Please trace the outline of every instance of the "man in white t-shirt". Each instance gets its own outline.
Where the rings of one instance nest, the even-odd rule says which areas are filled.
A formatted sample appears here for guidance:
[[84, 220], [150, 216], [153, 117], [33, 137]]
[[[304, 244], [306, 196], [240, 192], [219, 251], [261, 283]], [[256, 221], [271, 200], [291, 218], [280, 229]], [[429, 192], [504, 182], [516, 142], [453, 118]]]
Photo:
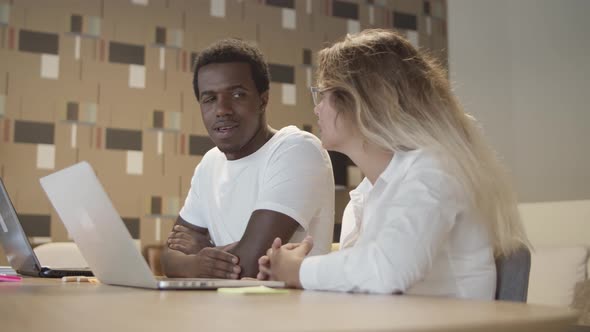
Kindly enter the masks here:
[[205, 154], [194, 173], [190, 189], [162, 256], [162, 264], [165, 274], [172, 277], [206, 277], [236, 279], [242, 277], [256, 277], [259, 259], [277, 236], [284, 242], [300, 242], [307, 235], [313, 235], [315, 254], [327, 253], [330, 249], [334, 220], [334, 183], [329, 156], [316, 137], [293, 126], [289, 126], [277, 131], [268, 126], [265, 116], [269, 93], [269, 76], [266, 62], [258, 49], [240, 40], [228, 39], [216, 43], [201, 52], [196, 60], [193, 84], [196, 97], [200, 104], [202, 119], [210, 137], [216, 146]]

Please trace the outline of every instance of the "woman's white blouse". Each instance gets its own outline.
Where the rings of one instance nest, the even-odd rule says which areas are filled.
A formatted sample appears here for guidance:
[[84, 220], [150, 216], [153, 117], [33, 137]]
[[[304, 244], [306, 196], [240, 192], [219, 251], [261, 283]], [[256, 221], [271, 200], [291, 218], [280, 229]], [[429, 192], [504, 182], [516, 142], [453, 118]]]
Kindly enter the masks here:
[[381, 293], [399, 293], [493, 300], [496, 286], [496, 272], [492, 248], [487, 229], [467, 198], [465, 192], [453, 176], [444, 171], [435, 157], [425, 150], [415, 150], [408, 152], [396, 152], [389, 165], [373, 185], [366, 178], [350, 195], [351, 199], [344, 212], [340, 242], [341, 250], [325, 255], [305, 258], [300, 269], [300, 279], [304, 289]]

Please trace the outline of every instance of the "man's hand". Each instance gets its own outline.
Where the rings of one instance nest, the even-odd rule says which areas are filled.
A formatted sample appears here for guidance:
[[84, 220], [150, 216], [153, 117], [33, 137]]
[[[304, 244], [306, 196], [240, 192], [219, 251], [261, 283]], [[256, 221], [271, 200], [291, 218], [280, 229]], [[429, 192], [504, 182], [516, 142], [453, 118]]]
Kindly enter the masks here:
[[208, 247], [209, 248], [204, 248], [195, 255], [187, 255], [191, 257], [193, 262], [186, 268], [191, 270], [191, 277], [211, 278], [238, 279], [240, 271], [239, 261], [237, 257], [221, 249]]
[[213, 246], [208, 235], [202, 233], [182, 225], [176, 224], [169, 236], [167, 242], [169, 248], [175, 250], [179, 251], [187, 255], [197, 254], [202, 248], [209, 247], [213, 247]]
[[167, 247], [164, 251], [162, 264], [164, 268], [166, 275], [173, 277], [190, 277], [213, 278], [237, 279], [241, 271], [238, 257], [228, 252], [237, 245], [237, 242], [221, 247], [214, 247], [206, 229], [196, 227], [194, 228], [182, 224], [186, 221], [179, 219], [170, 234], [167, 243]]

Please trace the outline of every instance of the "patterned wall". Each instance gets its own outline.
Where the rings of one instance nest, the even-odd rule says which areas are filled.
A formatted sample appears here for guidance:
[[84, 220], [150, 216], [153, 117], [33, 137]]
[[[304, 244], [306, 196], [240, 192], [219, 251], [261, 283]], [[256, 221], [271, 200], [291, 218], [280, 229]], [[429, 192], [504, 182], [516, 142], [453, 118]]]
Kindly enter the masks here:
[[[359, 0], [353, 1], [335, 0], [38, 0], [0, 0], [0, 172], [27, 233], [37, 242], [67, 240], [68, 234], [39, 186], [39, 178], [84, 159], [91, 163], [134, 238], [141, 239], [142, 245], [158, 243], [166, 238], [186, 194], [195, 165], [212, 145], [201, 122], [199, 109], [192, 91], [192, 63], [199, 51], [220, 38], [237, 37], [257, 43], [269, 60], [272, 79], [268, 116], [269, 123], [276, 128], [292, 124], [317, 133], [308, 86], [312, 85], [316, 53], [327, 42], [333, 41], [348, 33], [371, 27], [395, 28], [403, 33], [416, 45], [429, 49], [446, 64], [446, 4], [444, 0]], [[344, 188], [357, 182], [358, 171], [335, 155], [335, 171], [339, 184]], [[348, 194], [342, 189], [338, 195], [341, 207]]]

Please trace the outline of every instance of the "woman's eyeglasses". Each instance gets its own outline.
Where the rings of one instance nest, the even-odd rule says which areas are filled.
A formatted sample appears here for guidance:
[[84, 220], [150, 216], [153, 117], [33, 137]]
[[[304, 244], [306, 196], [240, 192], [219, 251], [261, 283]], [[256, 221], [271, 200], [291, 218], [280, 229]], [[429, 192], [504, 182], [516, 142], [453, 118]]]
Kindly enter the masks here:
[[327, 88], [321, 89], [318, 87], [311, 86], [310, 89], [312, 95], [313, 101], [316, 106], [320, 104], [324, 96], [324, 93], [332, 88]]

